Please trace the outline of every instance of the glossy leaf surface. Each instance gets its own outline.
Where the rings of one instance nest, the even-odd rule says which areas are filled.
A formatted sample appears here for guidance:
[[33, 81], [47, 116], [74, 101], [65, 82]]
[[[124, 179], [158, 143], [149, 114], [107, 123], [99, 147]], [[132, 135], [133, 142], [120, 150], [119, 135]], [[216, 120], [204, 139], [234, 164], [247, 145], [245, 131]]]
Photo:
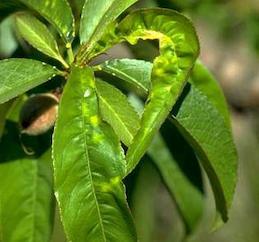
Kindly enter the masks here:
[[8, 59], [0, 61], [0, 103], [3, 103], [41, 84], [47, 81], [58, 74], [58, 70], [51, 66], [41, 62], [35, 60], [25, 59], [17, 59]]
[[30, 8], [37, 11], [38, 12], [44, 17], [52, 24], [55, 26], [58, 31], [65, 41], [71, 43], [75, 35], [74, 25], [74, 21], [71, 8], [66, 0], [21, 0], [19, 1], [23, 3]]
[[[203, 185], [201, 185], [199, 165], [193, 150], [182, 137], [177, 129], [170, 124], [170, 127], [163, 125], [160, 131], [167, 136], [163, 137], [159, 134], [156, 135], [148, 150], [147, 154], [151, 157], [159, 172], [169, 192], [176, 203], [179, 211], [184, 221], [187, 233], [193, 230], [201, 217], [203, 208], [202, 189], [198, 189]], [[141, 101], [137, 98], [131, 97], [131, 102], [137, 110], [141, 113], [142, 105]], [[192, 198], [192, 202], [190, 205], [190, 195]], [[167, 142], [171, 143], [169, 148], [169, 146]], [[186, 172], [186, 170], [191, 171], [192, 172]], [[195, 179], [192, 177], [195, 176]]]
[[159, 39], [160, 55], [154, 60], [151, 78], [152, 82], [152, 86], [148, 97], [148, 101], [145, 107], [141, 122], [141, 127], [133, 140], [132, 144], [129, 148], [126, 157], [128, 163], [127, 168], [128, 173], [132, 171], [149, 146], [155, 134], [163, 123], [180, 94], [188, 78], [189, 73], [199, 53], [199, 43], [194, 29], [191, 23], [184, 16], [172, 11], [168, 11], [159, 9], [141, 10], [132, 13], [119, 24], [118, 29], [126, 40], [132, 44], [136, 44], [139, 39]]
[[199, 42], [194, 28], [190, 21], [182, 15], [174, 11], [162, 9], [149, 9], [145, 10], [138, 10], [129, 15], [119, 23], [108, 27], [106, 34], [96, 45], [94, 50], [86, 56], [84, 53], [79, 53], [77, 60], [79, 63], [87, 59], [95, 56], [109, 48], [115, 44], [123, 41], [127, 41], [131, 44], [136, 44], [139, 39], [148, 40], [159, 39], [159, 45], [160, 55], [155, 58], [151, 75], [152, 85], [141, 121], [141, 127], [135, 137], [132, 144], [129, 148], [126, 156], [127, 162], [127, 173], [131, 172], [146, 151], [154, 136], [169, 113], [182, 91], [186, 83], [192, 68], [199, 53]]
[[126, 169], [126, 163], [120, 143], [113, 130], [105, 123], [101, 121], [99, 113], [94, 77], [91, 69], [87, 67], [83, 69], [78, 67], [74, 67], [65, 88], [60, 105], [58, 118], [54, 134], [53, 155], [54, 161], [55, 193], [59, 204], [62, 221], [69, 241], [81, 242], [86, 241], [92, 242], [99, 241], [118, 241], [118, 237], [121, 241], [136, 241], [135, 231], [127, 205], [124, 189], [123, 185], [121, 181]]
[[[201, 63], [196, 63], [189, 81], [192, 85], [190, 93], [185, 93], [182, 98], [183, 107], [180, 107], [181, 101], [174, 109], [177, 114], [174, 119], [174, 123], [179, 130], [183, 131], [184, 136], [191, 142], [195, 151], [200, 155], [200, 159], [203, 160], [202, 164], [205, 168], [210, 179], [214, 190], [217, 206], [217, 207], [223, 218], [225, 221], [227, 218], [227, 213], [233, 198], [235, 185], [236, 185], [237, 167], [237, 157], [235, 148], [233, 142], [229, 120], [230, 120], [225, 99], [219, 86], [207, 69]], [[151, 80], [146, 80], [137, 85], [139, 89], [145, 83], [151, 82]], [[181, 118], [182, 122], [178, 122], [179, 117], [188, 117], [188, 119]], [[143, 70], [143, 72], [147, 72], [149, 70]]]
[[68, 67], [66, 63], [60, 54], [58, 48], [57, 43], [53, 36], [45, 25], [32, 15], [27, 13], [20, 13], [16, 15], [16, 25], [22, 37], [35, 48], [42, 52], [43, 53], [51, 57], [56, 59], [62, 63], [67, 67]]
[[6, 242], [29, 241], [37, 242], [50, 241], [52, 230], [54, 211], [54, 196], [52, 188], [51, 153], [50, 151], [38, 157], [26, 155], [20, 144], [19, 134], [15, 123], [11, 122], [7, 122], [6, 134], [4, 135], [0, 144], [0, 225], [0, 240]]
[[112, 126], [115, 132], [123, 143], [128, 146], [130, 145], [139, 127], [139, 118], [133, 107], [129, 103], [126, 96], [113, 86], [104, 81], [98, 80], [96, 83], [97, 91], [99, 99], [100, 110], [102, 115], [103, 119]]
[[87, 44], [89, 49], [97, 40], [99, 40], [101, 36], [106, 29], [107, 26], [112, 22], [125, 10], [130, 6], [138, 0], [97, 0], [99, 1], [93, 0], [86, 0], [83, 9], [81, 18], [80, 33], [80, 40], [81, 44]]
[[106, 72], [112, 75], [114, 75], [123, 80], [127, 82], [131, 85], [135, 87], [139, 90], [147, 94], [151, 84], [150, 80], [151, 80], [152, 63], [146, 61], [130, 59], [113, 59], [115, 60], [110, 60], [103, 63], [99, 66], [99, 70], [105, 71]]

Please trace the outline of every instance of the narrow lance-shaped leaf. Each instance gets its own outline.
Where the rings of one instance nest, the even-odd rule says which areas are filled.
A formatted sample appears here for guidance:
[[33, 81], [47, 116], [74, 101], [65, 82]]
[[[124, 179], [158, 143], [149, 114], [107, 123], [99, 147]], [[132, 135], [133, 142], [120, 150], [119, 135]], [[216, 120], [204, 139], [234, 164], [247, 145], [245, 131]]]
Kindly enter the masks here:
[[125, 10], [130, 6], [138, 0], [97, 0], [99, 1], [93, 0], [86, 0], [83, 9], [81, 18], [80, 31], [80, 41], [82, 45], [87, 44], [87, 49], [91, 48], [94, 43], [99, 40], [108, 25], [112, 22]]
[[154, 136], [166, 118], [181, 92], [186, 83], [191, 69], [199, 53], [199, 43], [194, 29], [191, 23], [182, 15], [173, 11], [168, 11], [160, 9], [153, 9], [149, 10], [140, 10], [133, 13], [126, 17], [118, 26], [118, 30], [121, 36], [132, 44], [136, 44], [139, 39], [159, 39], [160, 55], [154, 60], [152, 73], [151, 77], [152, 81], [152, 85], [144, 111], [141, 122], [141, 127], [133, 140], [132, 144], [129, 148], [126, 156], [127, 162], [127, 173], [131, 172], [146, 151]]
[[24, 151], [21, 147], [19, 135], [15, 122], [7, 122], [6, 128], [6, 132], [0, 144], [0, 225], [0, 241], [8, 242], [25, 241], [31, 241], [35, 242], [50, 241], [52, 232], [54, 212], [54, 196], [52, 188], [51, 154], [50, 150], [39, 157], [30, 156], [26, 155]]
[[228, 216], [228, 210], [232, 202], [236, 184], [237, 168], [237, 156], [235, 147], [233, 141], [231, 131], [222, 114], [212, 105], [209, 99], [194, 86], [191, 86], [189, 91], [185, 98], [181, 104], [179, 109], [172, 117], [172, 121], [192, 145], [196, 151], [212, 185], [212, 188], [215, 194], [216, 205], [218, 210], [221, 214], [223, 221], [226, 221]]
[[35, 60], [25, 59], [17, 59], [8, 59], [0, 61], [0, 104], [5, 102], [43, 83], [61, 73], [54, 67], [46, 64]]
[[[156, 165], [164, 181], [177, 204], [180, 212], [186, 225], [187, 232], [192, 230], [200, 219], [202, 212], [203, 204], [201, 192], [192, 184], [181, 170], [175, 160], [172, 156], [166, 144], [160, 136], [156, 136], [148, 150], [148, 153]], [[130, 127], [138, 127], [140, 121], [134, 109], [129, 104], [125, 96], [121, 100], [122, 93], [114, 95], [114, 91], [110, 93], [108, 89], [111, 89], [110, 84], [102, 82], [104, 88], [99, 88], [97, 84], [100, 102], [100, 106], [103, 106], [102, 117], [110, 123], [116, 133], [122, 134], [123, 139], [128, 141], [128, 143], [124, 143], [128, 146], [130, 145], [136, 132]], [[132, 101], [137, 108], [141, 105], [139, 99], [132, 99]], [[120, 125], [123, 125], [127, 131], [122, 132]], [[112, 109], [106, 108], [117, 104], [116, 108]], [[102, 104], [102, 98], [105, 99], [106, 104]], [[190, 195], [192, 198], [192, 205], [189, 201]], [[121, 124], [118, 125], [117, 119], [120, 119]], [[172, 138], [177, 138], [177, 136], [172, 134]], [[117, 103], [116, 101], [118, 96], [120, 97]], [[119, 91], [113, 87], [118, 93]], [[174, 148], [179, 150], [179, 147]], [[177, 141], [180, 143], [179, 138]]]
[[[237, 171], [236, 167], [237, 157], [231, 133], [229, 120], [230, 120], [225, 99], [219, 86], [207, 69], [201, 63], [196, 63], [189, 81], [192, 85], [191, 92], [183, 95], [183, 108], [179, 108], [179, 104], [175, 108], [177, 114], [174, 118], [174, 124], [182, 131], [184, 135], [193, 145], [194, 150], [198, 153], [204, 167], [211, 181], [215, 195], [218, 210], [226, 221], [227, 217], [227, 211], [232, 201], [236, 182]], [[151, 83], [151, 80], [142, 81], [142, 79], [137, 79], [134, 75], [134, 71], [132, 69], [131, 78], [126, 80], [136, 79], [130, 84], [135, 85], [139, 88], [143, 88], [144, 93], [149, 86], [144, 83]], [[178, 117], [188, 117], [189, 122], [178, 122]], [[225, 162], [223, 170], [218, 167]], [[125, 79], [125, 75], [119, 75], [124, 81]], [[216, 156], [212, 154], [213, 150], [218, 153]], [[148, 72], [149, 68], [147, 70], [143, 70], [143, 72]], [[134, 66], [137, 61], [138, 60], [134, 60]], [[146, 89], [142, 87], [146, 85]], [[198, 105], [196, 108], [193, 106]], [[208, 127], [214, 127], [211, 129]]]
[[[202, 195], [200, 190], [192, 184], [181, 170], [174, 158], [171, 154], [170, 151], [160, 135], [157, 135], [154, 139], [149, 149], [148, 148], [148, 153], [158, 168], [163, 179], [170, 193], [176, 202], [181, 215], [186, 225], [187, 233], [193, 230], [197, 224], [201, 217], [203, 209], [203, 200]], [[172, 139], [176, 138], [172, 134]], [[180, 152], [184, 152], [183, 148]], [[191, 197], [191, 202], [189, 201]]]
[[127, 41], [132, 44], [136, 44], [139, 39], [158, 39], [159, 43], [160, 55], [154, 60], [151, 78], [152, 82], [151, 88], [142, 118], [141, 123], [141, 127], [135, 137], [132, 144], [129, 148], [126, 156], [127, 162], [127, 174], [131, 172], [146, 151], [154, 136], [169, 113], [182, 91], [187, 81], [190, 72], [199, 54], [199, 42], [194, 27], [188, 19], [175, 11], [162, 9], [149, 9], [145, 10], [138, 10], [129, 15], [118, 24], [110, 25], [102, 39], [96, 45], [92, 52], [85, 56], [80, 52], [76, 60], [80, 63], [86, 59], [91, 58], [100, 53], [106, 50], [115, 44], [123, 41]]
[[73, 16], [72, 11], [67, 0], [43, 0], [21, 0], [19, 1], [23, 3], [27, 6], [38, 12], [44, 17], [52, 24], [54, 25], [60, 34], [66, 42], [71, 43], [74, 37], [75, 37], [74, 20]]
[[148, 157], [144, 157], [138, 170], [136, 180], [134, 181], [134, 185], [131, 198], [131, 207], [139, 238], [141, 242], [149, 242], [154, 241], [154, 238], [158, 231], [161, 224], [159, 219], [157, 219], [157, 212], [159, 215], [160, 211], [157, 208], [157, 198], [160, 194], [158, 192], [161, 187], [161, 181], [160, 176], [156, 169]]
[[139, 127], [139, 118], [133, 107], [129, 103], [126, 96], [125, 96], [117, 89], [111, 85], [104, 81], [98, 80], [96, 83], [97, 91], [99, 99], [100, 110], [102, 115], [103, 119], [111, 125], [118, 136], [123, 143], [128, 146], [130, 145]]
[[192, 71], [191, 77], [188, 81], [192, 84], [205, 95], [207, 96], [210, 101], [220, 113], [225, 120], [226, 124], [230, 125], [230, 117], [227, 103], [222, 90], [220, 87], [219, 83], [215, 80], [213, 76], [205, 66], [199, 61], [197, 61]]
[[59, 51], [56, 41], [53, 36], [45, 25], [32, 15], [28, 13], [20, 13], [16, 15], [16, 25], [22, 37], [28, 42], [35, 48], [47, 55], [60, 61], [65, 67], [69, 67], [65, 61], [60, 54]]
[[66, 84], [59, 108], [59, 113], [54, 134], [53, 152], [54, 164], [55, 192], [59, 205], [62, 221], [69, 241], [83, 242], [86, 241], [92, 242], [99, 241], [119, 241], [136, 241], [135, 231], [127, 205], [124, 188], [121, 180], [125, 176], [126, 165], [125, 158], [118, 139], [111, 127], [101, 121], [98, 109], [98, 102], [95, 90], [95, 83], [93, 73], [91, 69], [87, 67], [85, 68], [73, 67], [67, 84]]

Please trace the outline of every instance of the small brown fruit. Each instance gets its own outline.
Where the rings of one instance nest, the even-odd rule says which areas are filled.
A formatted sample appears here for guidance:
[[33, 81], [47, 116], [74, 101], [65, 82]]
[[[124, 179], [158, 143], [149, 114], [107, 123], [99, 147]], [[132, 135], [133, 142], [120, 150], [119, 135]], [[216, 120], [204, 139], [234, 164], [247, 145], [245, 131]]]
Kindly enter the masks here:
[[44, 133], [54, 126], [56, 120], [58, 108], [59, 99], [56, 95], [49, 93], [45, 94], [39, 94], [31, 96], [24, 104], [21, 109], [20, 116], [20, 121], [22, 132], [28, 135], [35, 136], [40, 135]]

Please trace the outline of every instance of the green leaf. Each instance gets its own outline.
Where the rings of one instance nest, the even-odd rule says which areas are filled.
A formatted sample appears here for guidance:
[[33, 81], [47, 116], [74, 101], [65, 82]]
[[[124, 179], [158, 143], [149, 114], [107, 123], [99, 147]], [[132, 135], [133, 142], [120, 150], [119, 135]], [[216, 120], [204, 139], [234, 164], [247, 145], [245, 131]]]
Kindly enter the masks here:
[[111, 127], [102, 121], [99, 114], [97, 96], [95, 92], [95, 83], [93, 73], [90, 68], [85, 68], [73, 67], [72, 71], [60, 102], [59, 113], [54, 134], [53, 152], [54, 164], [55, 190], [56, 197], [59, 205], [62, 221], [69, 241], [83, 242], [88, 241], [99, 242], [114, 241], [136, 241], [135, 229], [127, 206], [124, 188], [122, 183], [122, 179], [125, 175], [126, 165], [125, 159], [118, 139]]
[[58, 31], [65, 41], [66, 42], [70, 43], [72, 42], [74, 37], [75, 37], [74, 20], [73, 16], [72, 11], [67, 0], [53, 0], [49, 1], [37, 0], [20, 0], [20, 1], [30, 8], [37, 11], [52, 24], [55, 26]]
[[7, 59], [0, 61], [0, 103], [3, 103], [41, 84], [47, 81], [53, 77], [59, 74], [59, 72], [56, 68], [41, 62], [35, 60], [23, 59], [18, 59], [12, 58], [14, 59]]
[[118, 17], [125, 10], [138, 0], [97, 0], [99, 1], [93, 0], [86, 0], [83, 9], [81, 18], [80, 31], [80, 41], [82, 45], [87, 44], [90, 49], [94, 43], [98, 40], [106, 29], [106, 27]]
[[[207, 69], [199, 63], [196, 63], [189, 80], [192, 85], [191, 92], [182, 96], [184, 100], [183, 104], [189, 107], [188, 109], [180, 106], [180, 102], [174, 109], [179, 111], [173, 122], [184, 135], [191, 143], [194, 149], [200, 156], [203, 161], [202, 163], [211, 181], [214, 192], [218, 210], [222, 215], [224, 221], [227, 221], [227, 213], [234, 195], [234, 190], [236, 183], [237, 169], [236, 171], [237, 156], [233, 141], [229, 120], [230, 120], [225, 99], [219, 86]], [[177, 122], [180, 116], [188, 117], [188, 122]], [[132, 84], [138, 85], [139, 89], [141, 86], [132, 81]], [[223, 164], [225, 163], [224, 168], [218, 168]], [[144, 83], [152, 82], [147, 80], [146, 79]], [[229, 182], [225, 180], [229, 178]], [[142, 87], [144, 92], [146, 90]], [[145, 73], [147, 70], [143, 70]], [[193, 101], [194, 98], [196, 102]]]
[[87, 54], [83, 51], [79, 52], [77, 59], [77, 63], [83, 63], [87, 60], [103, 52], [115, 44], [126, 41], [133, 45], [137, 43], [139, 39], [148, 40], [159, 39], [159, 45], [160, 55], [154, 60], [151, 78], [152, 80], [152, 85], [141, 121], [141, 127], [134, 138], [133, 142], [129, 148], [126, 156], [127, 162], [127, 174], [132, 171], [146, 151], [154, 136], [168, 115], [170, 111], [180, 95], [187, 81], [190, 72], [199, 54], [199, 42], [194, 28], [191, 22], [184, 16], [172, 10], [158, 9], [142, 9], [134, 12], [117, 24], [110, 25], [100, 41], [96, 43], [95, 48]]
[[111, 85], [103, 81], [99, 80], [96, 83], [97, 91], [99, 99], [100, 111], [102, 116], [104, 120], [112, 126], [115, 132], [119, 138], [125, 145], [129, 146], [132, 141], [134, 136], [139, 128], [139, 118], [133, 107], [129, 103], [126, 96], [117, 89]]
[[[234, 194], [234, 190], [236, 183], [236, 167], [237, 157], [231, 133], [230, 123], [229, 115], [226, 102], [222, 92], [219, 86], [207, 69], [201, 63], [196, 63], [189, 80], [192, 85], [192, 90], [191, 94], [184, 94], [188, 96], [184, 100], [184, 104], [190, 108], [188, 109], [180, 108], [174, 122], [179, 129], [186, 131], [182, 131], [184, 135], [193, 145], [194, 150], [197, 152], [204, 161], [202, 163], [206, 170], [211, 181], [215, 196], [218, 210], [222, 215], [224, 221], [227, 221], [227, 211], [230, 206]], [[178, 121], [178, 115], [188, 116], [189, 122], [182, 127], [183, 123]], [[225, 161], [225, 165], [223, 169], [217, 168]], [[197, 104], [200, 104], [199, 111], [193, 106]], [[195, 104], [190, 96], [195, 96], [196, 100]], [[217, 157], [211, 153], [217, 151]], [[222, 133], [224, 137], [217, 137]], [[199, 134], [196, 129], [201, 129]], [[132, 82], [134, 84], [141, 88], [141, 86]], [[225, 148], [225, 141], [228, 142]], [[146, 79], [144, 83], [149, 83]], [[225, 181], [227, 176], [229, 181]], [[204, 132], [201, 132], [203, 129], [204, 124]], [[146, 90], [142, 87], [144, 92]], [[145, 73], [147, 70], [143, 70]], [[179, 106], [174, 109], [179, 108]]]
[[45, 25], [32, 15], [27, 13], [20, 13], [16, 15], [16, 25], [22, 37], [28, 42], [35, 48], [47, 55], [58, 60], [59, 61], [68, 69], [68, 65], [65, 61], [60, 54], [57, 44], [57, 43], [53, 36]]
[[0, 175], [1, 179], [0, 184], [0, 241], [8, 242], [25, 241], [31, 241], [35, 242], [50, 241], [51, 237], [53, 223], [54, 209], [54, 196], [52, 188], [52, 175], [50, 163], [51, 156], [49, 151], [39, 157], [30, 156], [26, 155], [21, 147], [19, 135], [16, 124], [12, 122], [8, 122], [6, 132], [0, 144]]
[[230, 128], [230, 117], [228, 108], [227, 103], [222, 90], [220, 87], [219, 83], [217, 82], [209, 71], [203, 64], [198, 61], [195, 65], [192, 71], [191, 77], [189, 81], [198, 89], [205, 95], [207, 96], [210, 101], [220, 113], [223, 117], [227, 125], [228, 123]]
[[[156, 165], [169, 191], [176, 203], [186, 225], [187, 231], [188, 232], [192, 231], [195, 227], [199, 221], [201, 217], [203, 209], [203, 200], [202, 195], [199, 189], [195, 186], [191, 182], [186, 176], [180, 168], [178, 164], [175, 159], [178, 158], [173, 157], [170, 151], [160, 135], [157, 135], [148, 149], [148, 153]], [[183, 148], [176, 147], [180, 150], [174, 150], [174, 153], [179, 152], [185, 152]], [[172, 139], [176, 139], [176, 136], [172, 135]]]
[[[178, 130], [170, 124], [170, 127], [166, 126], [165, 132], [163, 125], [161, 131], [167, 134], [167, 142], [170, 142], [170, 148], [160, 135], [156, 135], [148, 150], [148, 154], [152, 159], [158, 170], [169, 192], [176, 203], [179, 211], [185, 223], [187, 233], [193, 230], [201, 218], [203, 207], [203, 203], [201, 191], [198, 188], [201, 183], [199, 179], [199, 168], [197, 173], [196, 170], [198, 162], [192, 149], [182, 137]], [[137, 110], [141, 111], [142, 102], [137, 98], [131, 97], [131, 102]], [[192, 176], [195, 175], [195, 181], [189, 177], [191, 173], [186, 174], [186, 171], [180, 166], [184, 166], [187, 162], [188, 169], [192, 170]], [[190, 205], [190, 195], [192, 198], [192, 202]]]
[[113, 60], [109, 60], [103, 63], [97, 67], [97, 70], [101, 70], [112, 75], [114, 75], [132, 85], [132, 86], [145, 93], [147, 93], [150, 88], [151, 82], [152, 63], [141, 60], [127, 59], [115, 59]]
[[228, 217], [228, 209], [229, 209], [233, 199], [236, 184], [237, 174], [237, 155], [229, 125], [225, 120], [224, 116], [218, 111], [206, 95], [205, 95], [193, 85], [191, 85], [183, 101], [179, 106], [179, 108], [172, 117], [172, 121], [192, 146], [197, 153], [202, 164], [209, 178], [215, 195], [216, 205], [218, 210], [221, 214], [223, 221], [226, 221]]
[[149, 242], [154, 241], [158, 229], [157, 229], [160, 222], [156, 215], [157, 212], [160, 214], [160, 211], [157, 211], [156, 207], [156, 199], [158, 195], [159, 188], [161, 187], [161, 181], [160, 176], [151, 161], [148, 157], [144, 157], [141, 162], [139, 169], [137, 173], [137, 177], [134, 181], [134, 185], [132, 193], [131, 203], [131, 207], [139, 238], [140, 242]]
[[[1, 58], [4, 58], [9, 57], [14, 53], [18, 46], [18, 44], [17, 39], [13, 30], [13, 19], [12, 17], [8, 17], [10, 18], [6, 18], [3, 22], [0, 23], [0, 48]], [[0, 14], [1, 16], [1, 12]]]
[[141, 127], [134, 138], [133, 142], [129, 148], [126, 156], [127, 162], [127, 173], [131, 172], [146, 151], [156, 133], [166, 118], [179, 96], [188, 79], [190, 71], [199, 53], [199, 45], [195, 30], [189, 20], [182, 15], [174, 11], [158, 9], [152, 9], [150, 10], [139, 10], [126, 17], [118, 26], [118, 30], [120, 35], [132, 44], [136, 44], [139, 39], [158, 39], [160, 48], [160, 56], [156, 57], [154, 61], [151, 78], [152, 80], [152, 85], [141, 121]]

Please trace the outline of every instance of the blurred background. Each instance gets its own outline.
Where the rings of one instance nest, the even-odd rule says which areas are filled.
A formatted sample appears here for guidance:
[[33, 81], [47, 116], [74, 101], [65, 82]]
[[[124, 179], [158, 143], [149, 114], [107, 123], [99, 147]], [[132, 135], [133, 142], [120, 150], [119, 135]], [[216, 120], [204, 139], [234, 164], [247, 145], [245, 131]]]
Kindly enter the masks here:
[[[210, 231], [209, 221], [213, 220], [214, 201], [209, 185], [205, 185], [206, 197], [206, 208], [202, 219], [196, 230], [186, 237], [184, 233], [184, 226], [176, 208], [154, 165], [145, 157], [134, 173], [126, 181], [129, 192], [128, 196], [140, 237], [142, 242], [259, 242], [259, 236], [259, 0], [141, 0], [133, 8], [158, 6], [178, 10], [191, 18], [198, 32], [201, 44], [201, 60], [209, 68], [221, 85], [226, 97], [232, 117], [233, 132], [239, 155], [239, 179], [235, 197], [229, 220], [222, 228], [215, 232]], [[36, 58], [43, 58], [39, 54], [35, 54], [19, 37], [12, 26], [12, 18], [6, 18], [0, 25], [0, 59], [12, 56], [20, 57], [29, 52]], [[149, 42], [140, 42], [137, 46], [119, 45], [108, 52], [106, 58], [120, 58], [125, 57], [152, 60], [157, 54], [156, 44]], [[61, 225], [57, 214], [56, 216], [53, 242], [61, 242], [65, 241]], [[205, 184], [209, 183], [205, 179]]]

